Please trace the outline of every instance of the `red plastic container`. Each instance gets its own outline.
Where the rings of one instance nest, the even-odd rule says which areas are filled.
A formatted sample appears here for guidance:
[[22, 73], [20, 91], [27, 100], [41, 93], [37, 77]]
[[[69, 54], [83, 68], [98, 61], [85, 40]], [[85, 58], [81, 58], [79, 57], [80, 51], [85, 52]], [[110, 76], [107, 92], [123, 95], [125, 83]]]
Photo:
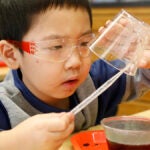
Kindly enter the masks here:
[[94, 131], [84, 131], [76, 134], [71, 137], [71, 140], [74, 150], [108, 150], [108, 147], [104, 131], [102, 130], [98, 130]]
[[6, 67], [7, 66], [4, 62], [0, 60], [0, 67]]

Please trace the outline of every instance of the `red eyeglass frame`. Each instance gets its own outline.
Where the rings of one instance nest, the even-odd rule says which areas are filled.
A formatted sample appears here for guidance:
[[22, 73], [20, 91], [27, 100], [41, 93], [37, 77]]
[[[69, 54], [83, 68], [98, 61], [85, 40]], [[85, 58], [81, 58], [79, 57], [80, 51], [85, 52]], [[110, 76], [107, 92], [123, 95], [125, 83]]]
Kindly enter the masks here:
[[34, 54], [35, 53], [35, 49], [34, 46], [35, 48], [35, 43], [33, 42], [19, 41], [11, 40], [7, 40], [8, 42], [12, 44], [16, 47], [19, 48], [24, 51], [30, 54]]

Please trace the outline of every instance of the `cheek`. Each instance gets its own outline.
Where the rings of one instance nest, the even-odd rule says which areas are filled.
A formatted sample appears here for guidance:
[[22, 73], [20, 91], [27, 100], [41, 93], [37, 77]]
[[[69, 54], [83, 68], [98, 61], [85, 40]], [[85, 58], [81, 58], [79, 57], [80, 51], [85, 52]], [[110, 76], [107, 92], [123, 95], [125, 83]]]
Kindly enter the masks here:
[[[63, 69], [61, 65], [53, 64], [49, 62], [47, 62], [41, 61], [43, 62], [42, 66], [41, 63], [37, 62], [36, 63], [35, 71], [37, 72], [37, 76], [38, 75], [42, 78], [44, 79], [42, 80], [47, 80], [52, 79], [53, 82], [57, 80], [56, 79], [58, 80], [60, 77], [60, 73], [61, 74]], [[59, 78], [58, 77], [59, 75]]]
[[83, 67], [82, 72], [82, 78], [85, 78], [82, 80], [86, 79], [87, 76], [90, 70], [91, 64], [91, 59], [86, 59], [88, 60], [84, 61], [83, 65], [82, 69]]
[[45, 60], [40, 60], [36, 58], [31, 59], [33, 60], [28, 59], [28, 61], [23, 61], [21, 67], [21, 69], [24, 75], [24, 78], [29, 78], [27, 79], [32, 78], [34, 81], [39, 82], [43, 82], [44, 85], [47, 82], [51, 82], [52, 84], [56, 81], [57, 77], [61, 74], [62, 70], [62, 67], [57, 65], [58, 64], [53, 64], [49, 62], [43, 61]]

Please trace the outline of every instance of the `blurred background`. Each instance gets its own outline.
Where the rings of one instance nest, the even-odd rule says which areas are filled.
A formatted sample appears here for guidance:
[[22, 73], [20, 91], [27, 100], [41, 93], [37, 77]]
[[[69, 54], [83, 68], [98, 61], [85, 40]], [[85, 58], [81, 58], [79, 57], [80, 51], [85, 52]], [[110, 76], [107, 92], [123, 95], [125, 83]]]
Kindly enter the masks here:
[[131, 2], [144, 1], [150, 1], [148, 0], [89, 0], [92, 2]]

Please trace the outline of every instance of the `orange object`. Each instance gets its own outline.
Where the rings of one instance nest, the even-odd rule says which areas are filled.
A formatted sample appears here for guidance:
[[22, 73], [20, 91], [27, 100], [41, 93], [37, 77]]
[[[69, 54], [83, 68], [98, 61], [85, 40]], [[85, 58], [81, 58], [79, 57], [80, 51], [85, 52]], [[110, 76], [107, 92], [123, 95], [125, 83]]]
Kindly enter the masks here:
[[108, 147], [104, 131], [102, 130], [97, 130], [95, 131], [84, 131], [76, 134], [71, 137], [71, 141], [74, 148], [74, 150], [108, 150]]
[[6, 67], [7, 65], [2, 61], [0, 61], [0, 67]]

